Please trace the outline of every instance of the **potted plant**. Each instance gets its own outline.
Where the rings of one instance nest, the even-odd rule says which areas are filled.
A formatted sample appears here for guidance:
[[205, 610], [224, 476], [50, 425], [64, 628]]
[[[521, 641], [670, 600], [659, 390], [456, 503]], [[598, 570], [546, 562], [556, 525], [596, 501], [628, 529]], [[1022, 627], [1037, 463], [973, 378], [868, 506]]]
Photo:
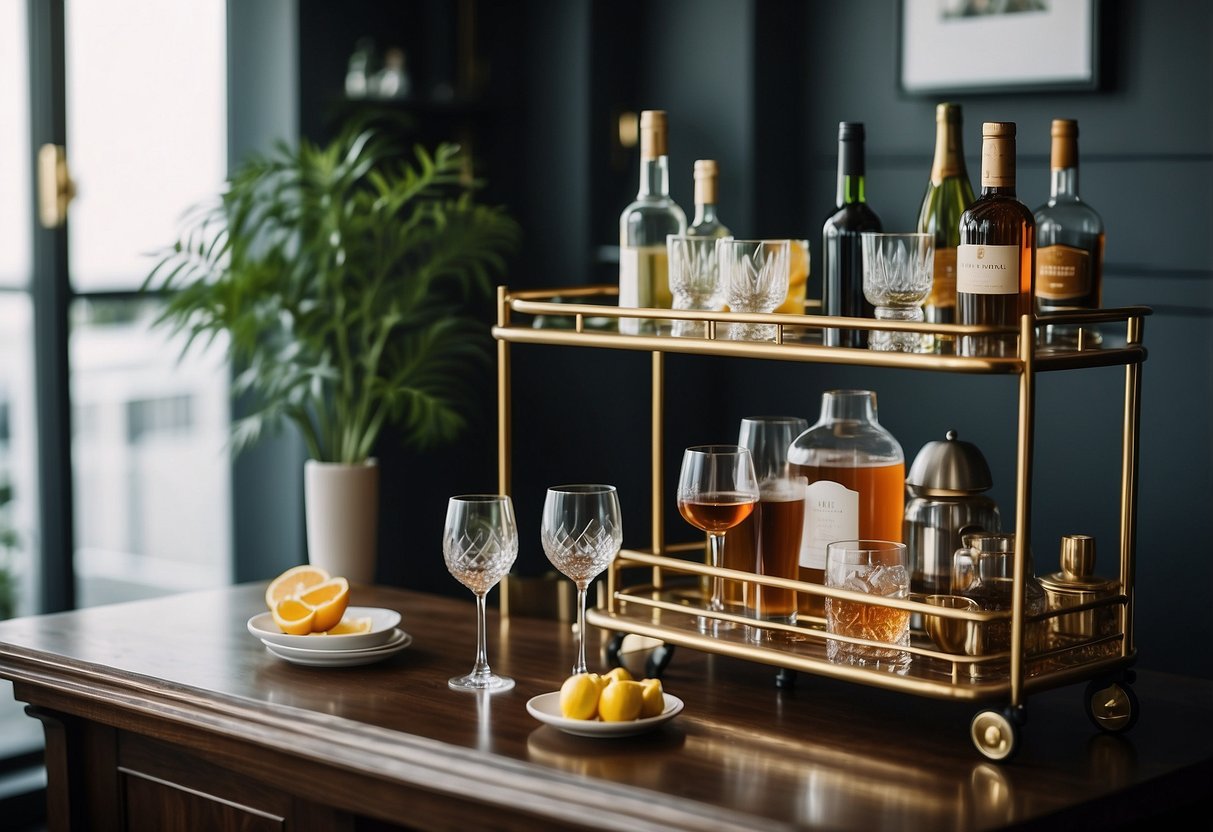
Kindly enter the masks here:
[[253, 410], [232, 425], [235, 453], [287, 422], [294, 425], [306, 443], [305, 504], [309, 561], [352, 580], [370, 581], [374, 578], [378, 485], [375, 444], [385, 425], [395, 425], [406, 443], [421, 448], [453, 440], [465, 425], [473, 365], [490, 360], [489, 327], [473, 313], [470, 305], [491, 295], [494, 275], [505, 270], [505, 255], [516, 247], [520, 228], [501, 208], [476, 203], [461, 149], [444, 143], [431, 152], [417, 145], [409, 161], [382, 130], [372, 127], [350, 127], [325, 147], [304, 141], [249, 160], [232, 175], [217, 200], [188, 212], [181, 238], [161, 253], [143, 288], [164, 290], [168, 300], [156, 322], [186, 336], [186, 346], [223, 337], [235, 371], [233, 396], [249, 395]]

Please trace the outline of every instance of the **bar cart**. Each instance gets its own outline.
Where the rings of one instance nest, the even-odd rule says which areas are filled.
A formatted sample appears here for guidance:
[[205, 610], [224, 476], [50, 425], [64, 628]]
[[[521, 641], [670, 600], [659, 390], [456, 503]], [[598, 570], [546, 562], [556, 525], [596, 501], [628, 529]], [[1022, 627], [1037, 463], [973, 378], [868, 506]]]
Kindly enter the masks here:
[[[520, 343], [644, 351], [651, 353], [651, 550], [624, 549], [606, 574], [606, 606], [589, 612], [588, 623], [618, 633], [646, 636], [666, 645], [682, 646], [771, 665], [932, 698], [978, 703], [981, 707], [970, 722], [970, 735], [977, 750], [991, 761], [1009, 760], [1018, 749], [1028, 694], [1085, 681], [1084, 708], [1093, 725], [1106, 732], [1124, 732], [1136, 724], [1139, 708], [1132, 686], [1134, 660], [1133, 621], [1141, 372], [1146, 353], [1142, 338], [1147, 306], [1022, 317], [1018, 331], [1018, 356], [993, 357], [885, 352], [821, 345], [820, 332], [826, 328], [927, 332], [957, 338], [970, 335], [1017, 334], [1013, 328], [899, 322], [811, 315], [620, 309], [613, 286], [515, 292], [499, 287], [497, 312], [499, 488], [509, 494], [511, 474], [511, 344]], [[863, 603], [875, 603], [869, 594], [716, 567], [703, 563], [702, 545], [666, 545], [662, 506], [668, 492], [663, 473], [664, 370], [667, 352], [813, 363], [926, 370], [935, 372], [1010, 376], [1018, 386], [1018, 432], [1014, 513], [1016, 536], [1011, 610], [975, 611], [928, 606], [920, 597], [878, 600], [880, 605], [941, 617], [969, 630], [969, 644], [981, 642], [991, 627], [1009, 631], [1009, 650], [946, 652], [920, 631], [912, 634], [909, 669], [894, 674], [880, 667], [832, 663], [825, 655], [828, 639], [875, 644], [826, 632], [822, 618], [803, 617], [794, 625], [762, 622], [762, 627], [788, 637], [755, 643], [746, 636], [750, 619], [726, 612], [708, 612], [702, 596], [703, 578], [717, 577]], [[1025, 602], [1028, 556], [1037, 373], [1111, 366], [1125, 367], [1121, 469], [1118, 591], [1098, 599], [1030, 615]], [[1097, 348], [1042, 352], [1035, 347], [1035, 327], [1045, 323], [1083, 327], [1124, 324], [1124, 336]], [[725, 340], [725, 326], [734, 323], [775, 324], [774, 342]], [[1054, 638], [1057, 620], [1077, 615], [1093, 616], [1104, 624], [1081, 637]], [[611, 322], [622, 317], [650, 319], [657, 334], [620, 334]], [[701, 337], [677, 337], [659, 332], [677, 320], [703, 322]], [[703, 616], [734, 622], [733, 629], [700, 628]]]

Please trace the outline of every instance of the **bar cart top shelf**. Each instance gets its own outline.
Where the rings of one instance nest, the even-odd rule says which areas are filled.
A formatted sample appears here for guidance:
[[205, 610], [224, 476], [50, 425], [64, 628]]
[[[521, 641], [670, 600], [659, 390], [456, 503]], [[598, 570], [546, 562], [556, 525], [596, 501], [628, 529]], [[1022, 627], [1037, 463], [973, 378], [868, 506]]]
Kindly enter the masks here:
[[[512, 291], [499, 286], [499, 309], [508, 312], [491, 331], [496, 339], [512, 342], [781, 360], [847, 365], [877, 366], [974, 374], [1019, 374], [1025, 369], [1025, 358], [900, 353], [822, 345], [821, 332], [828, 328], [924, 332], [948, 337], [1018, 332], [1016, 328], [884, 321], [867, 318], [834, 317], [817, 314], [750, 314], [709, 311], [621, 308], [616, 305], [617, 287], [601, 285], [559, 289]], [[1107, 333], [1099, 347], [1067, 350], [1035, 350], [1030, 360], [1034, 371], [1039, 372], [1142, 363], [1148, 354], [1140, 339], [1141, 320], [1153, 312], [1148, 306], [1132, 306], [1034, 316], [1034, 324], [1101, 328], [1111, 330], [1118, 323], [1126, 324], [1123, 334]], [[669, 323], [680, 320], [700, 321], [706, 324], [706, 336], [696, 337], [675, 336], [668, 333], [630, 334], [620, 333], [615, 322], [622, 317]], [[735, 341], [724, 338], [723, 327], [732, 323], [775, 324], [777, 334], [774, 342]]]

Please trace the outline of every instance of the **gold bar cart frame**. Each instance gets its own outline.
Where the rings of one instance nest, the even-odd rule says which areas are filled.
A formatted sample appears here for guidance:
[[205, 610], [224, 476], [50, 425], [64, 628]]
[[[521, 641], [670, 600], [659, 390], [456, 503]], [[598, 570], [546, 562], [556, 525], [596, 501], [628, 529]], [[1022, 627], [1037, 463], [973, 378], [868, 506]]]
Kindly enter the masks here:
[[[1019, 327], [966, 326], [817, 315], [736, 313], [624, 308], [616, 306], [617, 288], [608, 286], [510, 292], [504, 285], [498, 289], [497, 322], [491, 331], [498, 344], [498, 482], [501, 493], [511, 493], [511, 344], [542, 344], [651, 352], [651, 552], [625, 548], [607, 572], [605, 604], [587, 613], [591, 625], [757, 662], [935, 698], [967, 700], [1005, 699], [1011, 707], [1021, 707], [1028, 693], [1090, 679], [1128, 668], [1136, 658], [1133, 636], [1133, 584], [1135, 574], [1141, 370], [1147, 355], [1142, 339], [1147, 306], [1022, 316]], [[679, 550], [703, 551], [701, 546], [667, 546], [664, 536], [663, 426], [666, 353], [674, 353], [922, 370], [936, 372], [1019, 376], [1015, 504], [1016, 538], [1013, 578], [1016, 589], [1010, 612], [973, 612], [932, 607], [917, 599], [882, 599], [881, 605], [962, 620], [977, 629], [1002, 621], [1010, 622], [1010, 651], [982, 656], [946, 653], [919, 638], [911, 646], [911, 670], [903, 676], [881, 669], [835, 664], [824, 657], [826, 640], [857, 641], [824, 632], [820, 618], [789, 625], [761, 622], [761, 628], [796, 636], [796, 641], [754, 643], [745, 638], [745, 626], [728, 631], [734, 636], [702, 633], [695, 623], [704, 616], [752, 625], [757, 622], [727, 613], [711, 613], [696, 604], [697, 589], [680, 593], [676, 578], [714, 576], [824, 596], [871, 602], [870, 596], [798, 581], [718, 568], [676, 555]], [[1031, 490], [1035, 417], [1035, 380], [1037, 373], [1107, 366], [1125, 366], [1120, 512], [1119, 573], [1122, 592], [1113, 597], [1032, 617], [1026, 613], [1027, 558], [1024, 547], [1031, 539]], [[920, 332], [953, 336], [1018, 333], [1018, 356], [992, 357], [884, 352], [822, 345], [805, 336], [826, 328]], [[1116, 632], [1029, 654], [1025, 649], [1026, 627], [1060, 615], [1111, 607], [1120, 623]], [[1035, 327], [1042, 323], [1080, 325], [1125, 323], [1124, 345], [1091, 350], [1041, 353], [1035, 348]], [[648, 319], [656, 322], [703, 321], [706, 333], [701, 337], [621, 334], [599, 322], [620, 317]], [[775, 324], [774, 342], [729, 341], [717, 336], [721, 326], [733, 323]], [[972, 671], [988, 662], [1008, 662], [1008, 672], [991, 678]], [[648, 583], [624, 583], [626, 571], [647, 568]], [[531, 324], [538, 316], [563, 322], [562, 326], [538, 328]], [[502, 614], [509, 615], [508, 591], [501, 592]]]

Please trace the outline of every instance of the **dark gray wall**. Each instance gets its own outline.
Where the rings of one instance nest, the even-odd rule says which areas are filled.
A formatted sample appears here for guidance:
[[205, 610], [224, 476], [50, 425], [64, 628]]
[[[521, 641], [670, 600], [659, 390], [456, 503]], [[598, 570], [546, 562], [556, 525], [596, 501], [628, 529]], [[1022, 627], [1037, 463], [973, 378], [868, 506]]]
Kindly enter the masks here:
[[[980, 124], [987, 120], [1015, 121], [1018, 126], [1018, 192], [1033, 209], [1048, 197], [1049, 126], [1054, 116], [1079, 120], [1081, 193], [1101, 213], [1107, 226], [1105, 306], [1145, 304], [1156, 310], [1144, 327], [1150, 356], [1144, 367], [1137, 585], [1137, 632], [1141, 666], [1213, 676], [1213, 560], [1205, 543], [1213, 501], [1213, 413], [1211, 407], [1213, 340], [1213, 57], [1213, 6], [1172, 0], [1148, 3], [1127, 0], [1103, 5], [1111, 27], [1101, 46], [1110, 89], [1082, 94], [991, 95], [956, 98], [964, 105], [966, 156], [975, 187], [979, 185]], [[834, 187], [835, 131], [838, 120], [863, 120], [867, 125], [869, 198], [888, 230], [911, 229], [931, 161], [934, 99], [904, 96], [897, 88], [898, 23], [895, 3], [885, 0], [811, 4], [804, 51], [811, 92], [804, 108], [808, 124], [807, 220], [817, 225], [831, 204]], [[1119, 433], [1123, 395], [1123, 370], [1043, 374], [1039, 380], [1033, 546], [1038, 572], [1055, 570], [1059, 535], [1069, 532], [1091, 533], [1099, 540], [1099, 572], [1115, 576], [1118, 533]], [[1014, 386], [1009, 380], [939, 378], [867, 373], [880, 395], [881, 415], [911, 458], [925, 442], [954, 427], [985, 451], [994, 469], [997, 499], [1006, 517], [1012, 513]], [[856, 383], [852, 373], [838, 370], [812, 382]], [[816, 390], [802, 401], [808, 411]]]

